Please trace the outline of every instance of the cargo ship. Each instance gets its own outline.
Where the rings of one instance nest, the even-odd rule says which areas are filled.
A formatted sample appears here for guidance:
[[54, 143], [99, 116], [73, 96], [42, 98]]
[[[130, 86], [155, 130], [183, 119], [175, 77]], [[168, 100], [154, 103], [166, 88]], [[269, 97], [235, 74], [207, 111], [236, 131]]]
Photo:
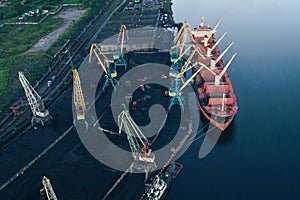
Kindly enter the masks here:
[[[232, 42], [222, 53], [217, 46], [227, 33], [226, 31], [217, 41], [216, 36], [216, 31], [221, 21], [220, 19], [213, 29], [210, 26], [204, 25], [204, 18], [202, 18], [200, 26], [191, 30], [191, 43], [197, 47], [204, 55], [196, 57], [198, 61], [204, 64], [208, 67], [203, 69], [194, 77], [194, 89], [197, 95], [199, 109], [205, 118], [221, 130], [223, 131], [229, 126], [238, 110], [237, 99], [230, 79], [228, 75], [227, 70], [236, 55], [236, 52], [225, 65], [222, 58], [233, 44]], [[197, 68], [193, 68], [194, 72], [197, 71]]]
[[147, 188], [143, 199], [146, 200], [161, 200], [165, 199], [170, 188], [172, 181], [172, 179], [175, 179], [182, 169], [183, 165], [179, 163], [174, 162], [170, 164], [162, 171], [161, 175], [156, 175], [153, 179], [149, 180], [151, 181], [150, 183], [146, 183]]

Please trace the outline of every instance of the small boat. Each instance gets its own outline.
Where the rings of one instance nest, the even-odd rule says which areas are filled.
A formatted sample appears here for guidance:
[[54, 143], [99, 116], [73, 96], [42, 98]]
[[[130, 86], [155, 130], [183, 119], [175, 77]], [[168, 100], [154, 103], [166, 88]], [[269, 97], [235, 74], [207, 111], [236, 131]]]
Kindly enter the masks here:
[[182, 169], [184, 165], [174, 162], [170, 164], [160, 173], [161, 174], [155, 176], [154, 179], [150, 179], [151, 183], [146, 183], [146, 187], [147, 186], [145, 195], [143, 199], [146, 200], [160, 200], [164, 199], [167, 195], [168, 190], [169, 191], [172, 181], [172, 179], [175, 179]]

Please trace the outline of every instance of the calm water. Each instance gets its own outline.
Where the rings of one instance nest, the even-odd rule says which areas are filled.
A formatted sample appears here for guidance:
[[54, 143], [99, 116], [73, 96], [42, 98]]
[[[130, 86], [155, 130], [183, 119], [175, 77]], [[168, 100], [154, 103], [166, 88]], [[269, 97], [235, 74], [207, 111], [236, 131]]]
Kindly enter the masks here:
[[299, 25], [300, 17], [299, 13], [300, 3], [292, 0], [286, 1], [269, 0], [263, 1], [249, 1], [215, 0], [211, 2], [198, 0], [174, 0], [173, 8], [176, 21], [188, 21], [193, 27], [199, 25], [201, 16], [206, 17], [206, 23], [213, 27], [219, 18], [224, 18], [219, 30], [219, 35], [225, 31], [229, 32], [226, 37], [225, 44], [234, 41], [235, 45], [231, 52], [237, 51], [238, 55], [229, 71], [237, 95], [240, 108], [231, 128], [227, 133], [223, 135], [211, 153], [202, 160], [197, 157], [201, 141], [195, 142], [189, 150], [180, 160], [184, 163], [185, 167], [174, 183], [173, 188], [169, 195], [169, 199], [300, 199], [300, 193], [300, 110], [299, 106], [300, 94], [300, 67], [297, 59], [300, 54], [300, 29]]

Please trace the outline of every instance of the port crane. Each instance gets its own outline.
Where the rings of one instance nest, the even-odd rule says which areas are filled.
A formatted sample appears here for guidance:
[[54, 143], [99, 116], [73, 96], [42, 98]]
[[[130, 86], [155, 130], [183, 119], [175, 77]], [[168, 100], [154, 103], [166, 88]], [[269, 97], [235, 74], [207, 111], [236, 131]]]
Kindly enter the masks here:
[[86, 108], [86, 107], [82, 90], [81, 85], [81, 83], [79, 75], [77, 70], [76, 69], [72, 69], [73, 75], [73, 97], [74, 105], [76, 109], [76, 119], [79, 120], [85, 120]]
[[41, 192], [44, 192], [45, 190], [46, 195], [48, 200], [56, 200], [58, 199], [51, 184], [49, 179], [48, 178], [44, 176], [42, 180], [43, 188], [42, 187]]
[[22, 72], [19, 72], [19, 79], [24, 90], [33, 115], [31, 122], [32, 126], [34, 126], [36, 124], [40, 124], [43, 126], [52, 119], [52, 118], [49, 113], [49, 112], [45, 107], [42, 99], [32, 86], [30, 84]]
[[[203, 54], [197, 46], [193, 44], [190, 44], [188, 48], [184, 49], [186, 50], [180, 54], [178, 58], [174, 60], [173, 64], [176, 64], [177, 62], [181, 62], [181, 60], [183, 60], [183, 64], [185, 64], [180, 67], [182, 68], [177, 68], [175, 69], [179, 72], [185, 70], [191, 63], [191, 62], [193, 59], [201, 57], [202, 59], [206, 59], [205, 58]], [[188, 56], [186, 55], [190, 52], [191, 52], [189, 56], [186, 60], [186, 62], [184, 62], [184, 56]], [[174, 65], [171, 65], [171, 69], [172, 67]]]
[[[122, 24], [120, 28], [120, 29], [117, 40], [117, 54], [115, 54], [113, 55], [114, 63], [115, 68], [120, 67], [124, 67], [126, 72], [127, 68], [127, 63], [125, 59], [124, 58], [124, 49], [125, 39], [129, 40], [128, 31], [126, 25]], [[125, 36], [126, 34], [126, 38]]]
[[[170, 104], [168, 109], [170, 110], [173, 105], [178, 104], [184, 111], [184, 100], [179, 89], [181, 81], [182, 82], [184, 82], [182, 78], [185, 72], [186, 72], [194, 67], [194, 66], [190, 67], [191, 63], [196, 56], [204, 58], [203, 54], [201, 52], [198, 48], [198, 47], [192, 44], [190, 44], [188, 48], [186, 48], [184, 52], [183, 52], [174, 60], [172, 65], [171, 66], [169, 76], [170, 76], [172, 80], [171, 85], [172, 85], [168, 92], [170, 98]], [[189, 57], [188, 57], [186, 61], [184, 61], [184, 56], [190, 51], [191, 51], [191, 53]], [[177, 63], [180, 62], [178, 66]]]
[[[99, 48], [95, 43], [93, 43], [90, 48], [89, 61], [90, 64], [92, 57], [93, 53], [96, 57], [98, 61], [98, 63], [104, 71], [106, 80], [103, 86], [103, 90], [104, 92], [109, 85], [111, 85], [116, 91], [116, 86], [118, 83], [117, 79], [116, 81], [117, 73], [116, 66], [114, 65], [113, 64], [114, 61], [109, 60], [104, 54], [101, 50], [100, 46]], [[101, 60], [101, 56], [102, 58], [104, 61]]]
[[[191, 34], [192, 36], [192, 31], [188, 23], [186, 22], [184, 22], [181, 28], [175, 37], [173, 41], [175, 44], [175, 46], [171, 49], [176, 48], [178, 48], [178, 54], [182, 54], [186, 44], [188, 43], [188, 39], [192, 40]], [[172, 60], [171, 61], [172, 63]]]
[[[175, 37], [173, 41], [175, 45], [170, 49], [172, 49], [170, 52], [170, 60], [172, 64], [171, 68], [181, 69], [181, 68], [184, 64], [184, 60], [181, 56], [181, 58], [179, 58], [179, 55], [182, 54], [186, 43], [187, 43], [188, 37], [191, 32], [191, 30], [189, 24], [186, 22], [185, 21]], [[176, 50], [173, 50], [174, 49]]]
[[[174, 68], [178, 71], [180, 71], [182, 67], [183, 67], [185, 63], [184, 56], [188, 53], [194, 49], [191, 55], [195, 55], [197, 52], [199, 57], [200, 55], [205, 60], [204, 56], [199, 48], [191, 43], [193, 42], [192, 31], [188, 23], [184, 21], [184, 23], [179, 31], [175, 37], [173, 41], [175, 45], [170, 49], [174, 50], [170, 52], [171, 57], [170, 59], [172, 64], [170, 68]], [[185, 48], [188, 43], [190, 43], [188, 47], [189, 48]]]
[[74, 118], [74, 124], [76, 124], [76, 121], [84, 121], [86, 126], [86, 129], [88, 129], [88, 124], [86, 120], [86, 107], [84, 98], [81, 86], [81, 83], [78, 71], [76, 69], [72, 69], [73, 75], [73, 101], [76, 111], [76, 120]]
[[[184, 99], [182, 96], [182, 90], [194, 79], [188, 79], [185, 83], [183, 80], [183, 75], [189, 70], [190, 70], [198, 65], [202, 66], [201, 67], [200, 70], [196, 72], [196, 74], [199, 73], [202, 68], [208, 68], [207, 66], [200, 62], [196, 62], [196, 63], [191, 65], [192, 58], [194, 57], [195, 53], [192, 53], [185, 63], [185, 65], [178, 71], [174, 69], [171, 68], [170, 71], [169, 76], [171, 77], [172, 81], [171, 85], [173, 86], [170, 88], [169, 89], [168, 94], [171, 99], [170, 100], [169, 110], [173, 107], [171, 106], [178, 104], [184, 111]], [[181, 82], [183, 83], [182, 87], [180, 89]], [[195, 52], [197, 51], [192, 51]]]
[[146, 175], [151, 171], [152, 171], [156, 168], [155, 159], [155, 155], [150, 148], [150, 143], [139, 128], [138, 126], [131, 117], [129, 112], [124, 104], [123, 103], [124, 109], [119, 115], [118, 117], [119, 133], [121, 135], [122, 127], [124, 127], [133, 157], [135, 161], [137, 161], [135, 165], [139, 170], [141, 170], [145, 171]]

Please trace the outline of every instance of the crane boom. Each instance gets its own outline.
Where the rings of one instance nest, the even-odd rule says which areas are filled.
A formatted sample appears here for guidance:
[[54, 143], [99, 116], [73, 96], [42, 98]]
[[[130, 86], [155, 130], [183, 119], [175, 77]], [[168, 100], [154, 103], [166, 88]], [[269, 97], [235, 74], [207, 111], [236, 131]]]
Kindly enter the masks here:
[[151, 153], [151, 149], [149, 147], [149, 142], [137, 125], [131, 117], [129, 112], [126, 108], [124, 104], [123, 103], [124, 109], [119, 115], [118, 118], [119, 130], [119, 134], [121, 134], [122, 128], [123, 127], [125, 128], [127, 139], [129, 143], [132, 154], [135, 160], [137, 160], [146, 162], [150, 162], [154, 163], [155, 157], [154, 153]]
[[224, 33], [213, 46], [214, 47], [209, 48], [208, 46], [207, 52], [207, 56], [210, 57], [211, 55], [211, 53], [217, 46], [225, 36], [227, 33], [228, 32], [224, 32]]
[[[182, 54], [184, 47], [185, 43], [186, 44], [188, 37], [189, 34], [192, 35], [192, 32], [190, 27], [188, 23], [186, 22], [184, 22], [183, 25], [180, 30], [177, 34], [174, 39], [175, 46], [179, 48], [180, 55], [181, 54]], [[192, 39], [192, 37], [189, 38]]]
[[[123, 55], [123, 52], [125, 40], [125, 34], [126, 32], [127, 40], [129, 40], [128, 30], [127, 29], [126, 25], [122, 24], [120, 28], [119, 34], [118, 36], [117, 43], [121, 45], [119, 51], [120, 55]], [[120, 44], [120, 40], [121, 38], [121, 42]]]
[[223, 33], [223, 34], [214, 45], [211, 49], [213, 51], [221, 41], [227, 34], [227, 31]]
[[147, 143], [147, 139], [137, 125], [133, 120], [130, 115], [128, 110], [125, 107], [124, 109], [118, 117], [119, 130], [119, 134], [121, 134], [122, 127], [124, 126], [127, 136], [127, 138], [130, 144], [130, 147], [135, 157], [139, 152], [142, 146], [143, 146]]
[[57, 197], [51, 184], [49, 179], [48, 178], [44, 176], [42, 182], [43, 185], [45, 190], [46, 194], [48, 200], [57, 200]]
[[173, 41], [176, 45], [177, 44], [181, 36], [185, 30], [186, 29], [190, 28], [189, 27], [189, 24], [186, 22], [184, 22], [181, 28], [175, 37]]
[[195, 53], [199, 53], [197, 54], [201, 56], [201, 58], [205, 59], [205, 58], [202, 53], [196, 45], [191, 44], [190, 46], [189, 44], [189, 47], [175, 60], [174, 63], [178, 62], [181, 58], [183, 58], [184, 55], [188, 53], [188, 52], [192, 47], [194, 49]]
[[43, 118], [48, 116], [49, 114], [48, 110], [45, 107], [42, 99], [32, 86], [30, 84], [22, 72], [19, 72], [19, 79], [25, 92], [27, 99], [33, 114], [35, 116]]
[[227, 47], [215, 61], [215, 63], [218, 63], [227, 52], [231, 47], [234, 43], [233, 41], [232, 43], [230, 43]]
[[182, 91], [194, 78], [200, 71], [204, 68], [211, 72], [215, 77], [216, 75], [216, 73], [212, 71], [212, 70], [202, 63], [200, 62], [198, 62], [196, 63], [190, 67], [190, 69], [198, 65], [202, 66], [194, 73], [193, 74], [181, 87], [179, 91]]
[[220, 78], [223, 76], [230, 65], [235, 57], [236, 57], [237, 53], [235, 53], [230, 59], [220, 74], [219, 73]]
[[209, 34], [208, 39], [215, 33], [216, 33], [217, 29], [222, 21], [222, 19], [219, 19], [215, 26], [214, 27], [210, 32], [210, 36]]
[[[91, 62], [92, 56], [94, 53], [98, 61], [98, 63], [106, 74], [108, 74], [105, 64], [107, 63], [111, 63], [114, 61], [109, 60], [103, 53], [99, 47], [94, 43], [93, 43], [90, 48], [89, 61], [90, 62]], [[104, 59], [104, 60], [103, 62], [100, 57], [101, 55]]]
[[74, 105], [76, 109], [77, 116], [77, 120], [84, 120], [85, 118], [86, 107], [84, 98], [81, 86], [81, 83], [79, 75], [77, 70], [75, 69], [72, 70], [73, 74], [73, 97]]

